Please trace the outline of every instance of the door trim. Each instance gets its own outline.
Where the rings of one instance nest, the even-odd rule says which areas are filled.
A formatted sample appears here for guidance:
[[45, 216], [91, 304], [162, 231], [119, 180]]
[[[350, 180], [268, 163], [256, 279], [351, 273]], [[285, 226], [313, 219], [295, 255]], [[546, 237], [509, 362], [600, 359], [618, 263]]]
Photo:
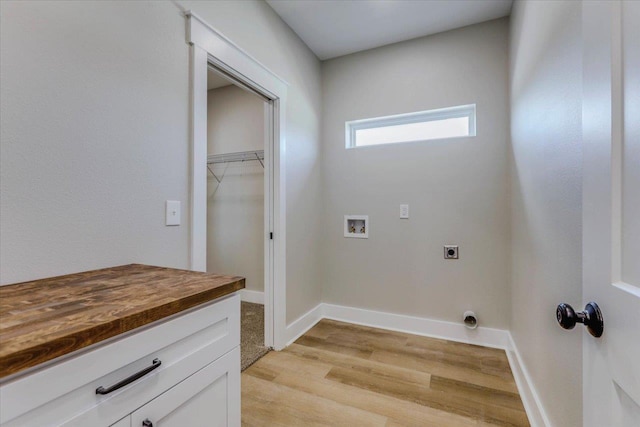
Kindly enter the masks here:
[[[286, 346], [286, 162], [285, 116], [288, 84], [193, 12], [188, 10], [185, 14], [187, 22], [187, 41], [190, 45], [191, 147], [190, 215], [191, 219], [190, 240], [190, 266], [192, 270], [206, 271], [206, 209], [207, 107], [207, 70], [210, 65], [220, 69], [269, 100], [265, 113], [268, 137], [265, 146], [265, 160], [269, 166], [269, 173], [265, 180], [265, 199], [268, 207], [265, 216], [265, 345], [280, 350]], [[269, 233], [273, 233], [273, 239], [268, 239]]]

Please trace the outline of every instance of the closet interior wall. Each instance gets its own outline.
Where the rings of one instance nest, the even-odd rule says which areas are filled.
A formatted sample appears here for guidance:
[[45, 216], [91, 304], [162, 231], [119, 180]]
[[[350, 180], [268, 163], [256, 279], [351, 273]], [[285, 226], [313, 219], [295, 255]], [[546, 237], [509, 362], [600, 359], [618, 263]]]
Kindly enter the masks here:
[[[261, 162], [253, 161], [221, 163], [209, 166], [217, 177], [208, 172], [207, 223], [207, 271], [212, 272], [237, 275], [246, 277], [246, 290], [264, 292], [264, 169]], [[260, 98], [233, 85], [208, 90], [208, 118], [207, 123], [208, 155], [221, 154], [260, 150], [264, 150], [264, 112], [265, 104]]]

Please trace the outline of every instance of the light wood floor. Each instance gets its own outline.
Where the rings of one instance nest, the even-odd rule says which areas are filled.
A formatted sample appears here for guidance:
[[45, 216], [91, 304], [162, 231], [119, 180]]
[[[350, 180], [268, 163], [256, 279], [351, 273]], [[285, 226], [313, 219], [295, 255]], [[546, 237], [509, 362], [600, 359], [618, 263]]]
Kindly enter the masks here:
[[323, 320], [286, 349], [266, 355], [242, 374], [242, 426], [475, 426], [529, 426], [528, 422], [504, 351], [371, 328], [327, 320]]

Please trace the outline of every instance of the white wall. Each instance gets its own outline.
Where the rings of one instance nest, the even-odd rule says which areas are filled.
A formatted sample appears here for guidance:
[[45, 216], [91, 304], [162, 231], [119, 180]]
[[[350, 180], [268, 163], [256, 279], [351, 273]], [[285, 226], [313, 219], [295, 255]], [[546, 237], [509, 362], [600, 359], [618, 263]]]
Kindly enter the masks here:
[[[0, 279], [3, 284], [132, 262], [188, 268], [189, 112], [189, 48], [185, 41], [185, 22], [181, 8], [192, 10], [288, 82], [287, 127], [287, 225], [287, 319], [294, 319], [320, 302], [321, 290], [317, 274], [319, 219], [311, 214], [320, 210], [319, 131], [321, 100], [320, 62], [268, 5], [261, 1], [169, 2], [18, 2], [2, 1], [0, 29], [1, 66], [0, 229]], [[183, 201], [183, 226], [164, 227], [164, 203], [167, 198]]]
[[[509, 238], [507, 151], [509, 122], [507, 86], [508, 78], [508, 20], [502, 19], [338, 58], [323, 63], [323, 133], [324, 201], [323, 302], [456, 322], [461, 322], [463, 310], [473, 309], [479, 317], [480, 325], [508, 329], [510, 315], [508, 282]], [[477, 103], [477, 137], [345, 150], [344, 121], [468, 104]], [[347, 239], [343, 237], [342, 217], [346, 214], [366, 214], [370, 217], [369, 239]], [[456, 261], [442, 259], [444, 244], [459, 244], [461, 258]], [[400, 203], [410, 204], [410, 220], [399, 220]]]
[[512, 238], [510, 244], [512, 252], [512, 317], [511, 332], [552, 425], [557, 426], [582, 426], [581, 407], [582, 333], [563, 331], [556, 323], [554, 312], [557, 303], [568, 302], [578, 309], [582, 300], [581, 281], [581, 166], [582, 160], [581, 137], [581, 2], [553, 2], [519, 1], [514, 4], [511, 25], [510, 69], [511, 77], [511, 194]]
[[[264, 244], [265, 240], [264, 219], [264, 169], [258, 161], [229, 163], [210, 166], [220, 181], [220, 184], [209, 172], [207, 180], [207, 271], [242, 276], [246, 278], [246, 289], [264, 292]], [[259, 97], [232, 85], [208, 91], [208, 106], [207, 137], [209, 154], [220, 154], [254, 150], [263, 150], [265, 137], [264, 124], [264, 112], [265, 102]]]
[[188, 205], [188, 49], [185, 44], [184, 23], [172, 4], [92, 2], [3, 2], [1, 6], [1, 122], [0, 271], [3, 284], [134, 262], [176, 267], [188, 267], [188, 224], [178, 227], [164, 227], [164, 204], [167, 199], [182, 200], [184, 222], [188, 216], [184, 208]]

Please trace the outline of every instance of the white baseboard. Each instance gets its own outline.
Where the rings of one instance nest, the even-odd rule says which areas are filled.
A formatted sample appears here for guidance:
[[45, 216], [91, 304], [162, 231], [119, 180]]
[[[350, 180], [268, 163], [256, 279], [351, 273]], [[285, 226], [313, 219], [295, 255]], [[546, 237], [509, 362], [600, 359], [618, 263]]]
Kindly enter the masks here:
[[424, 318], [375, 311], [331, 304], [321, 303], [311, 310], [287, 326], [287, 346], [306, 332], [318, 322], [324, 318], [377, 328], [443, 339], [495, 348], [510, 349], [510, 336], [508, 331], [491, 328], [481, 327], [471, 330], [461, 324]]
[[489, 347], [505, 349], [515, 381], [528, 417], [532, 427], [550, 427], [551, 425], [526, 368], [509, 331], [505, 330], [483, 327], [479, 327], [473, 330], [468, 329], [462, 324], [431, 319], [369, 310], [331, 304], [321, 303], [289, 325], [287, 329], [287, 347], [324, 318], [372, 327], [389, 330]]
[[286, 327], [286, 343], [285, 348], [291, 344], [310, 329], [323, 318], [322, 315], [322, 303], [313, 308]]
[[525, 364], [521, 357], [516, 345], [510, 333], [509, 334], [509, 347], [506, 352], [513, 375], [524, 407], [532, 427], [551, 427], [551, 424], [542, 404], [538, 394], [534, 386]]
[[373, 327], [418, 335], [496, 348], [507, 349], [509, 345], [509, 333], [505, 330], [481, 327], [472, 330], [467, 328], [461, 323], [449, 322], [411, 316], [395, 314], [329, 304], [322, 304], [323, 318], [325, 318]]
[[240, 292], [241, 297], [241, 301], [242, 301], [259, 304], [264, 304], [264, 292], [248, 290], [243, 288]]

